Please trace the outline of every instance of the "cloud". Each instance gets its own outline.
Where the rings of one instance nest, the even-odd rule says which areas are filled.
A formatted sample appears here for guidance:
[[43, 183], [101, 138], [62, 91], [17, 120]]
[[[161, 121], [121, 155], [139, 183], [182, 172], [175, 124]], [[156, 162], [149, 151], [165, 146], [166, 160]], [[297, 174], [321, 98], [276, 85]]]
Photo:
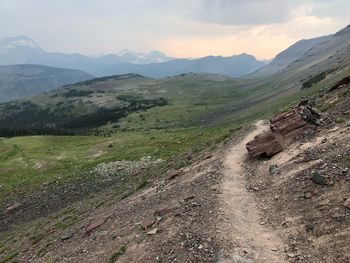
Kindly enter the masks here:
[[148, 51], [152, 49], [161, 49], [174, 56], [185, 57], [203, 56], [211, 54], [230, 55], [245, 52], [251, 53], [262, 58], [270, 58], [280, 51], [302, 38], [309, 38], [334, 32], [346, 25], [350, 8], [350, 2], [346, 0], [285, 0], [175, 0], [73, 0], [48, 1], [36, 0], [0, 0], [0, 24], [5, 26], [0, 27], [0, 38], [15, 35], [27, 35], [35, 40], [45, 49], [51, 51], [74, 52], [89, 54], [96, 54], [114, 52], [124, 48], [133, 49], [137, 51]]
[[196, 18], [202, 21], [221, 24], [224, 25], [256, 25], [287, 22], [294, 7], [296, 7], [298, 1], [262, 0], [253, 0], [249, 1], [243, 0], [203, 0], [198, 13], [197, 12]]

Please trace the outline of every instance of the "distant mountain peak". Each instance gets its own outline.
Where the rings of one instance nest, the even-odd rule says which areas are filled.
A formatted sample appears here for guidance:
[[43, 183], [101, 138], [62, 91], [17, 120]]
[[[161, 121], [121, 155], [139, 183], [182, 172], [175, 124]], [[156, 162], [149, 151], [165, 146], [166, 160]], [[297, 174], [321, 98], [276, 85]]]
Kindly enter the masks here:
[[2, 51], [16, 48], [21, 47], [25, 47], [34, 49], [41, 50], [41, 49], [33, 40], [26, 36], [16, 36], [14, 37], [8, 37], [1, 40], [0, 41], [0, 52], [2, 49]]
[[174, 59], [169, 57], [168, 57], [163, 53], [157, 50], [149, 51], [151, 52], [147, 53], [135, 52], [128, 49], [124, 49], [117, 53], [118, 56], [126, 58], [130, 58], [131, 60], [127, 61], [136, 64], [142, 64], [159, 63], [168, 61]]
[[116, 54], [119, 56], [131, 55], [139, 57], [139, 56], [143, 55], [145, 55], [139, 52], [135, 52], [128, 49], [124, 49], [120, 51]]
[[153, 51], [149, 52], [148, 56], [156, 56], [154, 55], [161, 56], [167, 56], [165, 54], [157, 50], [151, 50]]

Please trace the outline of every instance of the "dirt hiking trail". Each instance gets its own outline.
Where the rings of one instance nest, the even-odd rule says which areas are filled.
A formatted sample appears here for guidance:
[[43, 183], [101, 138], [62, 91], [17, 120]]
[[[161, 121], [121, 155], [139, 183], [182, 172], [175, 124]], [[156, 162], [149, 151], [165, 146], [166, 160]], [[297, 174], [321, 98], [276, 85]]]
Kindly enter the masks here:
[[283, 255], [283, 243], [274, 232], [273, 229], [269, 229], [265, 224], [264, 219], [259, 216], [259, 210], [251, 192], [248, 191], [246, 185], [246, 177], [242, 168], [247, 156], [247, 152], [245, 146], [247, 142], [253, 139], [257, 135], [269, 128], [263, 121], [259, 121], [255, 124], [256, 128], [251, 132], [242, 140], [228, 149], [223, 161], [224, 169], [224, 176], [222, 184], [222, 196], [220, 204], [225, 218], [222, 222], [220, 228], [221, 235], [230, 243], [231, 251], [226, 251], [224, 255], [217, 261], [220, 263], [253, 263], [257, 262], [262, 263], [281, 263], [285, 262]]

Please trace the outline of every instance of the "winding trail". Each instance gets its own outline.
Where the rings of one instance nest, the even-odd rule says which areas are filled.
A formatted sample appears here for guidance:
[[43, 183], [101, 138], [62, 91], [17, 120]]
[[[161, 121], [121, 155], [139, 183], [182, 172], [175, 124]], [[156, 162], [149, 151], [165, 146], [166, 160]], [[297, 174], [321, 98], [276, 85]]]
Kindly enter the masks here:
[[248, 141], [252, 140], [255, 136], [268, 129], [268, 126], [262, 121], [257, 121], [255, 129], [251, 132], [242, 140], [228, 150], [224, 158], [224, 179], [221, 186], [222, 192], [221, 207], [224, 213], [224, 219], [220, 224], [220, 231], [222, 238], [230, 243], [230, 250], [218, 261], [221, 263], [280, 263], [286, 262], [283, 256], [283, 243], [275, 233], [265, 225], [259, 214], [259, 210], [252, 194], [246, 189], [246, 178], [242, 168], [244, 162], [247, 157], [247, 152], [245, 146]]

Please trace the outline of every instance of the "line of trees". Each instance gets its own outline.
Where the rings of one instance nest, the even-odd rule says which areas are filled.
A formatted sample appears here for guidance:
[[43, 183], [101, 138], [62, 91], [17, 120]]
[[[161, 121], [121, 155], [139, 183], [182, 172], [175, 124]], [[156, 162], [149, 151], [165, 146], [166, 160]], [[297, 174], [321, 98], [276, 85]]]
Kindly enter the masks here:
[[31, 135], [73, 135], [85, 133], [90, 134], [92, 129], [102, 126], [108, 123], [113, 123], [117, 122], [122, 118], [135, 111], [143, 111], [153, 107], [167, 105], [168, 101], [164, 98], [152, 99], [141, 99], [130, 96], [121, 96], [117, 98], [128, 103], [127, 105], [113, 108], [105, 108], [97, 107], [93, 104], [80, 101], [59, 102], [46, 108], [43, 108], [29, 101], [13, 102], [0, 105], [0, 137], [9, 137]]

